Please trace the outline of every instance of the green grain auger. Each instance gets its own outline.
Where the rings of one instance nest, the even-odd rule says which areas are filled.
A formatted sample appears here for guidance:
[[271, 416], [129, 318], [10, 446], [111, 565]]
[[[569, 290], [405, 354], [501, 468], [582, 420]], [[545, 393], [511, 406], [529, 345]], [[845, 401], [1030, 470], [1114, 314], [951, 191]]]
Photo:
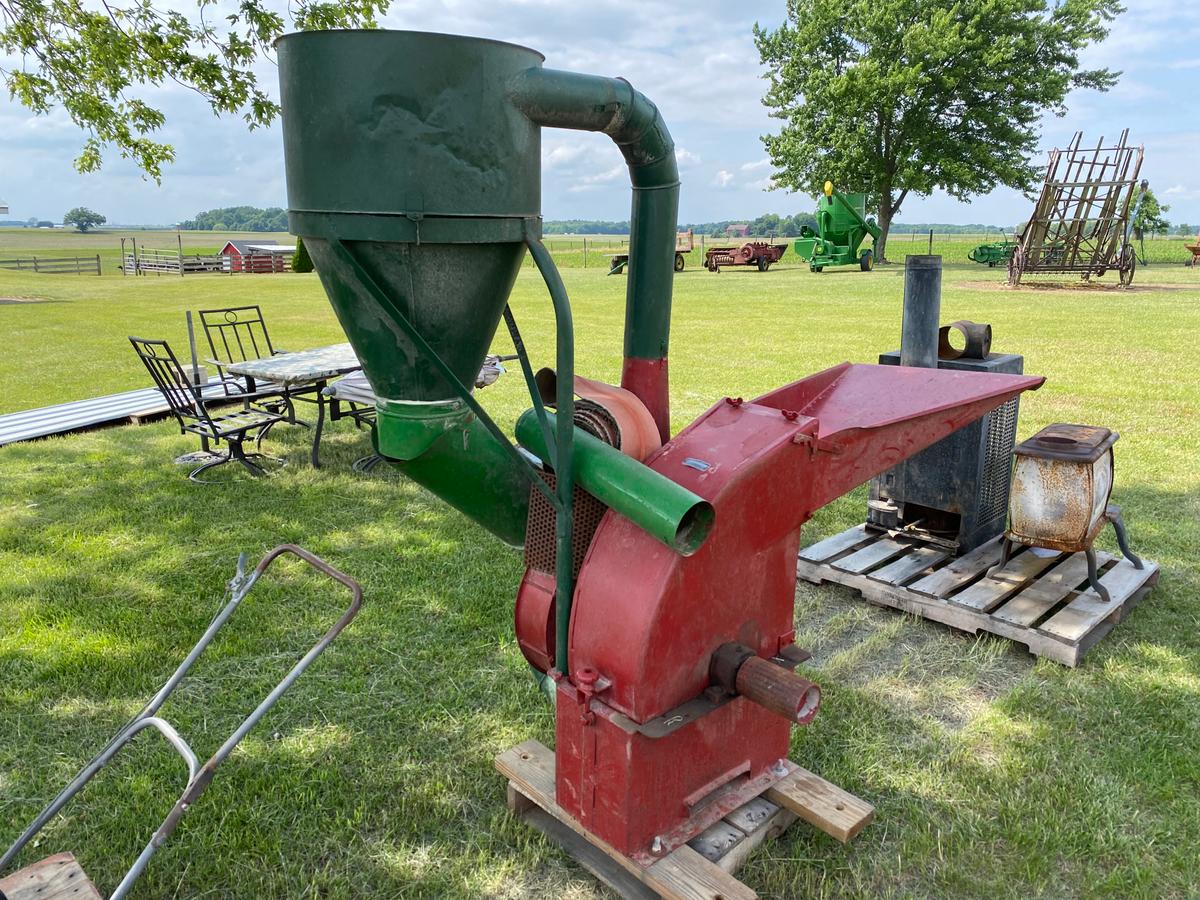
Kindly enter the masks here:
[[802, 228], [800, 237], [794, 244], [795, 251], [799, 257], [809, 262], [811, 272], [820, 272], [827, 266], [843, 266], [858, 263], [862, 271], [870, 271], [873, 267], [873, 249], [859, 249], [869, 234], [877, 242], [881, 233], [874, 218], [866, 218], [865, 194], [844, 194], [834, 191], [832, 183], [827, 181], [824, 186], [824, 195], [819, 199], [816, 214], [818, 231], [814, 233], [807, 225]]

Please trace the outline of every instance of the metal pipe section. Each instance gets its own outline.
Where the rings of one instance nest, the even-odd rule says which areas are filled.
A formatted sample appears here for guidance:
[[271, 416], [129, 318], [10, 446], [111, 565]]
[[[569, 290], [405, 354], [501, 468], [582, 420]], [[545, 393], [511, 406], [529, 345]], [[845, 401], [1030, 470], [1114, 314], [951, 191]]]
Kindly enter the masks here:
[[[708, 535], [714, 520], [714, 510], [707, 501], [639, 462], [575, 427], [573, 459], [576, 482], [595, 497], [683, 556], [689, 556], [699, 549]], [[548, 457], [542, 431], [533, 410], [529, 410], [517, 421], [516, 434], [521, 444], [544, 460]], [[547, 413], [552, 422], [555, 415]]]
[[908, 255], [905, 264], [901, 352], [900, 365], [937, 369], [938, 361], [942, 261], [939, 255]]
[[737, 670], [735, 684], [736, 692], [777, 715], [801, 725], [806, 725], [812, 722], [819, 708], [821, 694], [819, 686], [787, 669], [757, 656], [751, 656], [745, 660]]
[[[557, 385], [556, 403], [564, 418], [564, 427], [554, 427], [557, 501], [556, 508], [556, 668], [564, 674], [569, 673], [569, 635], [571, 608], [574, 592], [573, 548], [575, 463], [574, 392], [574, 350], [573, 321], [565, 287], [549, 253], [540, 241], [527, 239], [526, 243], [551, 296], [556, 316], [556, 363], [570, 375], [570, 381]], [[550, 417], [544, 409], [536, 406], [539, 402], [534, 386], [530, 385], [531, 395], [535, 404], [538, 432], [545, 438]]]
[[633, 190], [624, 347], [625, 360], [621, 385], [639, 397], [651, 412], [664, 442], [670, 438], [669, 396], [667, 366], [679, 189], [679, 177], [673, 141], [654, 104], [625, 80], [534, 67], [521, 72], [510, 82], [509, 96], [513, 104], [533, 122], [542, 126], [607, 133], [620, 149], [628, 165]]

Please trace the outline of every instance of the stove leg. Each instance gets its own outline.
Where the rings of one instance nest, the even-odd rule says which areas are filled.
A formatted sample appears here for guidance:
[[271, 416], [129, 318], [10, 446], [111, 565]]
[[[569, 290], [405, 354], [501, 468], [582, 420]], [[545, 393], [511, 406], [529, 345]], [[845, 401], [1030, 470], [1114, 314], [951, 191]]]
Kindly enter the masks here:
[[1095, 552], [1093, 548], [1089, 547], [1085, 552], [1087, 562], [1088, 574], [1088, 581], [1090, 585], [1100, 597], [1103, 602], [1108, 603], [1111, 599], [1109, 593], [1105, 587], [1099, 582], [1097, 560]]
[[1005, 535], [1001, 542], [1001, 555], [998, 563], [993, 566], [989, 569], [987, 574], [990, 577], [1005, 567], [1011, 558], [1012, 543]]
[[1135, 569], [1142, 570], [1144, 565], [1141, 559], [1131, 551], [1128, 544], [1126, 531], [1119, 506], [1110, 504], [1106, 510], [1106, 517], [1112, 524], [1116, 533], [1117, 541], [1123, 555], [1134, 565]]

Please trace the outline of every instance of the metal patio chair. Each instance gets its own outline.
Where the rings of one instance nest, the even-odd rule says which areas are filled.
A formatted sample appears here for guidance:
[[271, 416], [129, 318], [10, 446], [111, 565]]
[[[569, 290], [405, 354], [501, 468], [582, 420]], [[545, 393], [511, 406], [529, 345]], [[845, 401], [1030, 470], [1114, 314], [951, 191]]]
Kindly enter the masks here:
[[[260, 307], [255, 305], [225, 308], [200, 310], [199, 315], [212, 355], [212, 359], [223, 379], [227, 377], [222, 363], [242, 362], [274, 356], [287, 352], [274, 347]], [[252, 386], [256, 391], [261, 390], [265, 398], [272, 392], [279, 398], [279, 403], [266, 400], [260, 406], [275, 412], [285, 408], [288, 423], [308, 427], [309, 423], [297, 418], [292, 401], [297, 398], [319, 403], [316, 395], [321, 386], [314, 384], [297, 385], [263, 384]]]
[[[274, 392], [228, 394], [222, 391], [205, 397], [203, 389], [191, 383], [167, 341], [128, 337], [177, 421], [182, 433], [199, 435], [216, 445], [224, 441], [228, 449], [216, 459], [204, 463], [189, 473], [189, 479], [202, 483], [219, 483], [197, 478], [201, 473], [234, 460], [258, 478], [268, 474], [260, 459], [284, 465], [286, 461], [264, 455], [260, 452], [246, 453], [242, 444], [249, 436], [254, 435], [256, 450], [261, 450], [261, 442], [272, 426], [288, 419], [285, 414], [256, 408], [248, 404], [262, 398], [272, 396]], [[228, 404], [234, 395], [247, 403], [246, 407], [230, 412], [210, 411], [209, 406], [216, 403]]]
[[[180, 797], [113, 892], [110, 900], [124, 898], [162, 844], [172, 835], [184, 814], [194, 805], [212, 781], [219, 766], [311, 664], [356, 616], [362, 604], [362, 589], [356, 581], [300, 547], [285, 543], [267, 553], [252, 572], [246, 572], [246, 554], [240, 554], [235, 577], [227, 584], [226, 601], [195, 646], [149, 702], [109, 742], [42, 811], [0, 858], [0, 873], [100, 770], [142, 731], [153, 727], [185, 761], [188, 781]], [[288, 552], [349, 590], [352, 600], [339, 618], [227, 738], [202, 767], [191, 745], [158, 712], [274, 560]], [[60, 896], [99, 897], [99, 893], [70, 854], [60, 854], [45, 859], [0, 880], [0, 889], [20, 888], [22, 897]], [[62, 885], [51, 873], [68, 870], [73, 878], [70, 888]], [[56, 881], [60, 891], [55, 891], [51, 881]], [[43, 893], [49, 886], [51, 894]]]
[[[342, 418], [351, 418], [359, 429], [367, 428], [372, 432], [372, 444], [375, 444], [376, 410], [377, 398], [365, 374], [360, 371], [345, 376], [324, 388], [321, 393], [330, 399], [334, 412], [333, 419]], [[354, 461], [351, 468], [357, 472], [364, 473], [369, 472], [385, 458], [374, 452]], [[340, 403], [346, 403], [345, 411], [340, 408]]]

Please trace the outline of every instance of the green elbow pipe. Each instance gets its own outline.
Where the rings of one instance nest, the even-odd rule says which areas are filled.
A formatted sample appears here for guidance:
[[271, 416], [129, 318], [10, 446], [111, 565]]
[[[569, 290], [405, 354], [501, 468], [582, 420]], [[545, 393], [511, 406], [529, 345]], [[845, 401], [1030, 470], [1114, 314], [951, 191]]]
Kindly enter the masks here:
[[673, 140], [655, 105], [625, 80], [534, 67], [519, 73], [510, 81], [508, 95], [512, 103], [531, 121], [542, 126], [604, 132], [618, 145], [628, 165], [633, 192], [624, 345], [627, 369], [633, 359], [656, 363], [650, 374], [622, 384], [639, 396], [652, 412], [664, 441], [669, 437], [669, 415], [665, 360], [668, 355], [679, 189], [679, 176]]
[[[715, 515], [712, 506], [702, 498], [657, 472], [580, 429], [575, 427], [573, 458], [575, 482], [591, 494], [663, 543], [685, 556], [690, 555], [700, 548], [712, 527]], [[548, 458], [544, 437], [535, 410], [528, 410], [517, 421], [516, 436], [522, 445], [544, 460]], [[554, 414], [547, 412], [548, 418], [553, 425]]]
[[381, 400], [377, 419], [376, 444], [378, 452], [396, 468], [511, 546], [523, 547], [527, 525], [530, 481], [506, 449], [461, 402], [400, 404]]

